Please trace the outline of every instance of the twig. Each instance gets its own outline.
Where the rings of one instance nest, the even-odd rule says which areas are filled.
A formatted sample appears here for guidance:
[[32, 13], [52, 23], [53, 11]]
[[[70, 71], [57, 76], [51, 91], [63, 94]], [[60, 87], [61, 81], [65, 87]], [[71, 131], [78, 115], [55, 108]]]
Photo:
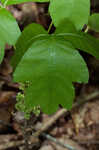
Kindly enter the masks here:
[[78, 150], [68, 144], [65, 144], [61, 142], [55, 138], [51, 136], [48, 134], [42, 133], [41, 135], [45, 137], [47, 139], [63, 147], [64, 148], [66, 148], [70, 150]]
[[56, 121], [57, 120], [67, 112], [67, 110], [63, 108], [64, 109], [61, 109], [58, 111], [57, 112], [54, 116], [44, 123], [43, 123], [41, 128], [37, 131], [35, 132], [33, 136], [37, 137], [41, 135], [40, 134], [44, 132], [49, 129], [49, 127], [53, 125]]
[[10, 127], [12, 127], [12, 125], [11, 124], [4, 121], [5, 120], [0, 120], [0, 124]]
[[90, 101], [99, 96], [99, 91], [97, 91], [93, 92], [92, 94], [90, 94], [82, 99], [80, 99], [78, 98], [77, 102], [73, 105], [72, 109], [73, 109], [81, 105], [82, 105], [87, 102]]
[[[58, 141], [54, 138], [49, 135], [46, 135], [44, 132], [50, 128], [48, 127], [51, 127], [56, 121], [57, 120], [68, 112], [67, 110], [63, 108], [64, 109], [60, 109], [54, 116], [44, 123], [43, 123], [41, 128], [37, 131], [35, 132], [33, 136], [30, 136], [32, 141], [30, 142], [32, 143], [36, 143], [38, 141], [39, 143], [38, 137], [41, 135], [45, 136], [46, 138], [52, 141], [53, 141], [59, 145], [63, 146], [64, 148], [68, 148], [70, 150], [75, 150], [74, 148], [69, 145], [67, 145]], [[79, 102], [78, 102], [74, 104], [72, 109], [71, 111], [77, 107], [80, 106], [85, 103], [97, 97], [98, 95], [99, 97], [99, 92], [97, 91], [89, 95], [85, 98], [84, 97], [82, 101], [80, 98]], [[0, 145], [0, 150], [4, 150], [4, 149], [16, 146], [18, 146], [22, 145], [26, 142], [23, 140], [19, 141], [12, 141], [8, 143], [8, 142], [4, 144]], [[5, 121], [0, 121], [1, 124], [7, 125], [11, 127], [12, 125], [9, 124], [4, 122]]]
[[53, 22], [51, 22], [48, 29], [48, 33], [50, 33], [51, 27], [52, 29]]
[[0, 150], [4, 150], [12, 147], [16, 147], [22, 145], [26, 144], [25, 143], [24, 140], [20, 140], [22, 141], [10, 141], [3, 144], [1, 145], [0, 143]]
[[[42, 133], [47, 130], [48, 130], [49, 127], [53, 125], [56, 121], [57, 120], [62, 116], [68, 112], [67, 110], [63, 108], [64, 109], [61, 109], [58, 111], [57, 112], [54, 116], [44, 123], [42, 125], [41, 129], [40, 129], [36, 132], [34, 134], [35, 137], [37, 137]], [[77, 107], [89, 101], [90, 100], [91, 100], [96, 97], [99, 96], [99, 91], [97, 91], [89, 95], [85, 98], [83, 100], [79, 100], [78, 102], [74, 104], [71, 111], [72, 111]]]

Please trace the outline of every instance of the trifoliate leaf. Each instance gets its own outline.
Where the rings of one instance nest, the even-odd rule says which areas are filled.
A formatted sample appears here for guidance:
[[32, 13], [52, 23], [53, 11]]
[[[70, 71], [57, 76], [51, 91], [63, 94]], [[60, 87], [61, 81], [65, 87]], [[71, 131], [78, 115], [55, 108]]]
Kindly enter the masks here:
[[78, 51], [76, 51], [70, 43], [65, 41], [64, 39], [59, 37], [55, 35], [47, 35], [42, 37], [41, 37], [32, 44], [28, 49], [22, 58], [16, 69], [14, 73], [14, 81], [19, 82], [23, 82], [30, 81], [30, 85], [25, 92], [26, 97], [25, 98], [25, 104], [29, 107], [27, 108], [31, 108], [35, 106], [40, 105], [43, 112], [48, 113], [50, 114], [54, 112], [58, 109], [58, 105], [60, 104], [64, 107], [68, 109], [71, 109], [74, 97], [74, 93], [73, 82], [87, 82], [88, 80], [88, 71], [85, 63], [83, 59], [80, 55]]

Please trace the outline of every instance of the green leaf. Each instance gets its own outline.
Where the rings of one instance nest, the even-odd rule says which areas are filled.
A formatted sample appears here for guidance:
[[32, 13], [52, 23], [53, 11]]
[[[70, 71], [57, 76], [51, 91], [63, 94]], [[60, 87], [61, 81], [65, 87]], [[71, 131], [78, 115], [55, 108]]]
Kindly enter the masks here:
[[1, 0], [1, 3], [4, 4], [6, 0]]
[[[60, 24], [59, 25], [56, 29], [55, 33], [56, 35], [61, 37], [65, 39], [65, 40], [69, 42], [77, 49], [79, 49], [88, 53], [96, 57], [97, 58], [99, 58], [99, 40], [98, 40], [90, 35], [82, 32], [79, 32], [75, 30], [73, 25], [72, 22], [67, 22], [66, 20], [64, 21]], [[64, 26], [65, 23], [65, 28]]]
[[68, 42], [67, 42], [62, 38], [59, 37], [55, 35], [46, 35], [44, 38], [44, 36], [39, 38], [39, 39], [32, 43], [32, 44], [28, 49], [22, 58], [16, 69], [14, 73], [14, 81], [19, 82], [23, 82], [30, 81], [30, 85], [25, 92], [26, 96], [25, 99], [25, 104], [26, 104], [28, 108], [32, 108], [34, 106], [40, 105], [43, 112], [48, 113], [50, 114], [54, 112], [58, 109], [58, 105], [60, 104], [64, 107], [68, 109], [71, 109], [73, 100], [74, 98], [74, 88], [72, 83], [75, 82], [87, 82], [88, 80], [88, 71], [85, 63], [83, 59], [80, 55], [78, 51], [76, 51], [72, 45]]
[[8, 43], [10, 45], [15, 45], [16, 42], [21, 32], [20, 31], [15, 19], [13, 17], [6, 9], [2, 8], [0, 10], [0, 64], [2, 60], [4, 55], [4, 48], [6, 43]]
[[20, 35], [21, 32], [20, 31], [15, 19], [13, 17], [10, 13], [10, 11], [9, 13], [6, 9], [2, 8], [0, 10], [0, 42], [5, 43], [9, 43], [7, 44], [14, 45], [15, 44], [17, 40]]
[[76, 33], [77, 31], [75, 26], [72, 21], [69, 20], [71, 19], [65, 19], [61, 21], [57, 27], [55, 33]]
[[99, 32], [99, 14], [95, 14], [97, 13], [93, 14], [89, 17], [89, 19], [88, 24], [90, 28], [96, 31], [97, 32]]
[[44, 34], [48, 34], [47, 33], [41, 25], [33, 23], [33, 24], [28, 25], [23, 31], [18, 40], [16, 44], [16, 49], [15, 54], [12, 59], [11, 62], [11, 63], [12, 64], [14, 71], [20, 61], [25, 52], [26, 52], [33, 42], [39, 38], [46, 35]]
[[10, 5], [23, 3], [28, 2], [49, 2], [49, 0], [5, 0], [7, 1], [6, 4], [6, 5]]
[[90, 0], [60, 0], [62, 1], [56, 0], [50, 0], [50, 2], [49, 11], [52, 18], [52, 20], [55, 26], [57, 27], [61, 21], [65, 18], [70, 19], [75, 25], [78, 30], [81, 29], [82, 29], [83, 25], [88, 23], [88, 19], [90, 11]]
[[4, 52], [5, 44], [1, 42], [0, 45], [0, 65], [4, 57]]

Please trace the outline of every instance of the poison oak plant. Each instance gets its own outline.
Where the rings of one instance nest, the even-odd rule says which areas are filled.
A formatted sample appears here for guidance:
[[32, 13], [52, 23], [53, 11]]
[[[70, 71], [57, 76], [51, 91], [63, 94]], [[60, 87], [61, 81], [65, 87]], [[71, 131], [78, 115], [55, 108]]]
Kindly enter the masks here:
[[[10, 13], [4, 7], [8, 5], [16, 4], [24, 2], [28, 2], [29, 0], [1, 0], [2, 4], [0, 10], [0, 35], [1, 56], [0, 60], [2, 60], [4, 51], [3, 50], [6, 43], [15, 46], [15, 54], [11, 61], [14, 71], [13, 76], [13, 80], [20, 83], [25, 86], [21, 87], [24, 91], [24, 95], [19, 93], [17, 97], [17, 107], [26, 113], [32, 111], [36, 106], [40, 106], [43, 112], [50, 114], [54, 112], [58, 109], [58, 105], [60, 104], [67, 109], [71, 109], [73, 101], [75, 94], [74, 89], [73, 82], [84, 83], [88, 82], [89, 75], [88, 70], [86, 64], [84, 60], [77, 49], [84, 51], [98, 58], [99, 58], [99, 41], [94, 38], [86, 33], [81, 32], [82, 28], [83, 28], [84, 24], [88, 24], [88, 20], [90, 12], [90, 0], [60, 0], [62, 1], [56, 0], [31, 0], [37, 2], [49, 2], [49, 13], [52, 19], [52, 22], [47, 32], [41, 25], [33, 23], [28, 26], [24, 29], [22, 33], [21, 33], [19, 28], [15, 20]], [[49, 34], [49, 31], [53, 23], [56, 28], [54, 34]]]

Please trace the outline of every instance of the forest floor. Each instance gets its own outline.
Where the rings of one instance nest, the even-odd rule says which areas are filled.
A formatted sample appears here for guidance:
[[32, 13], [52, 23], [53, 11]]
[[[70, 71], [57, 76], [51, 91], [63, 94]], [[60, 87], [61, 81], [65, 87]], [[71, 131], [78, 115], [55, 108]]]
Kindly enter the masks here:
[[[87, 54], [82, 54], [87, 64], [89, 71], [90, 75], [89, 84], [80, 84], [74, 83], [75, 89], [76, 94], [72, 110], [68, 111], [62, 108], [61, 108], [53, 115], [47, 115], [42, 112], [38, 118], [33, 113], [29, 121], [25, 120], [23, 113], [15, 110], [16, 96], [19, 90], [19, 85], [12, 82], [12, 74], [13, 70], [10, 64], [10, 60], [13, 54], [13, 47], [6, 45], [5, 56], [3, 61], [0, 67], [0, 150], [99, 150], [99, 60], [97, 60], [93, 57]], [[48, 29], [49, 23], [50, 25], [51, 20], [47, 13], [48, 8], [48, 4], [42, 3], [43, 4], [37, 3], [26, 3], [28, 4], [23, 4], [6, 7], [13, 14], [17, 21], [19, 25], [21, 30], [23, 30], [25, 26], [29, 24], [34, 22], [43, 25], [45, 29]], [[91, 12], [99, 12], [99, 6], [94, 6], [92, 2]], [[93, 36], [99, 39], [99, 33], [95, 33], [93, 30], [88, 32]], [[53, 32], [55, 28], [53, 26], [52, 31]]]

